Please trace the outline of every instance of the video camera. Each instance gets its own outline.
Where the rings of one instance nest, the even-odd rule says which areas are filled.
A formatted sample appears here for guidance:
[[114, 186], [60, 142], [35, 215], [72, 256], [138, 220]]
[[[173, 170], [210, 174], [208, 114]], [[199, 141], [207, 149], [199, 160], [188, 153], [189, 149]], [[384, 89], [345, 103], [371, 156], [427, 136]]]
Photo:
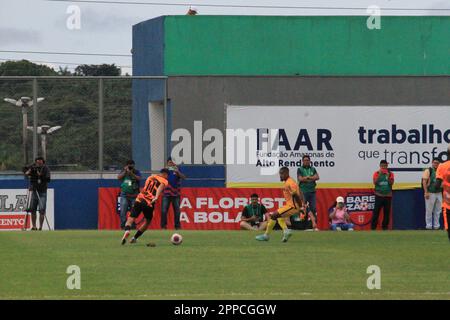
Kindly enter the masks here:
[[31, 170], [30, 173], [31, 175], [36, 174], [37, 174], [37, 166], [34, 162], [33, 164], [26, 166], [23, 167], [22, 170], [24, 174], [28, 171]]
[[128, 165], [127, 167], [130, 172], [136, 173], [136, 171], [134, 167], [134, 165]]

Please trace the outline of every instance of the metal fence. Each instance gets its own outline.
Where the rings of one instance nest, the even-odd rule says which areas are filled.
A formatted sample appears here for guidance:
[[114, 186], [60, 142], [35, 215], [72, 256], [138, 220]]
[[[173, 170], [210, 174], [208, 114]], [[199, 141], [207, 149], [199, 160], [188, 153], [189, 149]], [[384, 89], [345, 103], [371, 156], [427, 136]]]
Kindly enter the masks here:
[[[60, 77], [0, 77], [0, 173], [12, 173], [21, 171], [23, 166], [31, 163], [39, 155], [44, 157], [52, 171], [99, 172], [119, 170], [132, 155], [132, 82], [159, 79], [167, 82], [167, 77], [146, 76], [98, 77], [58, 76]], [[167, 96], [162, 103], [167, 104]]]

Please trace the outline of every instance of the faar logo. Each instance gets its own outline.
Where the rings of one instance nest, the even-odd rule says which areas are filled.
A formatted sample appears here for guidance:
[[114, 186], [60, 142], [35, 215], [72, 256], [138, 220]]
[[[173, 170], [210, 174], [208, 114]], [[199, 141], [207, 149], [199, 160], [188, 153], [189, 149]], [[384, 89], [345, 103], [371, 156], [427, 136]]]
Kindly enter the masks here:
[[348, 193], [345, 199], [347, 208], [351, 219], [352, 223], [361, 228], [369, 227], [372, 219], [372, 210], [374, 209], [375, 201], [375, 195], [370, 192], [351, 192], [353, 193]]

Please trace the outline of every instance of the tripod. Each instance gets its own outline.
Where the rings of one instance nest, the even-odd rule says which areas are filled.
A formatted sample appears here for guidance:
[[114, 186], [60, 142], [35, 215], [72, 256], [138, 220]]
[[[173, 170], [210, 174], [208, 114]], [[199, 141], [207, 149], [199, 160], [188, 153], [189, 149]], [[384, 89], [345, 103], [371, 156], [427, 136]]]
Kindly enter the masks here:
[[[27, 206], [25, 216], [25, 221], [21, 231], [23, 231], [27, 230], [28, 218], [30, 212], [31, 214], [31, 201], [34, 193], [37, 197], [38, 203], [39, 210], [40, 209], [41, 201], [41, 199], [37, 190], [33, 190], [35, 189], [31, 187], [28, 189], [27, 200]], [[52, 230], [48, 221], [46, 214], [44, 214], [44, 218], [48, 227], [48, 230]]]

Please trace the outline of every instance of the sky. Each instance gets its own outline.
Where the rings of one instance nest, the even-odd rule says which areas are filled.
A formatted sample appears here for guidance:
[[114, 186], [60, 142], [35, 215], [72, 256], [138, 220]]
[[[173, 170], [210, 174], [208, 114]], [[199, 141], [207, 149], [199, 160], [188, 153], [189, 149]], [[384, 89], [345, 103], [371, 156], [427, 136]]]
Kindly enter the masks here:
[[[324, 7], [366, 8], [372, 5], [380, 6], [382, 15], [450, 15], [450, 0], [281, 0], [194, 0], [190, 2], [183, 0], [109, 0], [129, 3], [123, 4], [89, 3], [72, 1], [28, 0], [0, 0], [0, 61], [25, 59], [46, 64], [56, 69], [60, 66], [73, 70], [77, 64], [90, 64], [113, 63], [122, 67], [122, 74], [131, 73], [132, 58], [131, 60], [132, 25], [161, 15], [185, 15], [190, 5], [196, 6], [200, 15], [367, 15], [366, 9], [306, 9], [210, 7], [202, 6], [207, 4], [222, 5], [281, 6]], [[41, 54], [2, 52], [3, 51], [33, 51], [114, 54], [126, 56], [92, 56]], [[70, 17], [73, 13], [67, 13], [68, 7], [75, 5], [80, 11], [80, 29], [67, 28], [67, 20], [73, 21]], [[161, 3], [161, 5], [129, 4], [131, 2]], [[382, 10], [384, 8], [425, 9], [421, 10]], [[178, 5], [163, 5], [168, 4], [180, 4]]]

